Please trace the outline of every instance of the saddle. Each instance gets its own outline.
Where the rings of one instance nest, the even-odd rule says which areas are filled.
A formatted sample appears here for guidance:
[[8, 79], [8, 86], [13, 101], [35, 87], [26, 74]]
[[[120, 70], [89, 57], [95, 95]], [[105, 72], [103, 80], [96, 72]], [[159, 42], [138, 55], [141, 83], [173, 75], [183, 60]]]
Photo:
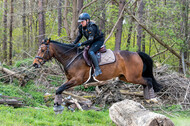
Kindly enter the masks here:
[[[104, 44], [99, 50], [95, 53], [99, 63], [99, 65], [103, 65], [108, 64], [115, 62], [115, 56], [113, 52], [109, 49], [106, 49]], [[91, 67], [91, 66], [94, 67], [90, 57], [88, 54], [88, 51], [90, 47], [89, 46], [85, 47], [85, 48], [83, 52], [83, 55], [84, 59], [87, 64], [87, 65]]]

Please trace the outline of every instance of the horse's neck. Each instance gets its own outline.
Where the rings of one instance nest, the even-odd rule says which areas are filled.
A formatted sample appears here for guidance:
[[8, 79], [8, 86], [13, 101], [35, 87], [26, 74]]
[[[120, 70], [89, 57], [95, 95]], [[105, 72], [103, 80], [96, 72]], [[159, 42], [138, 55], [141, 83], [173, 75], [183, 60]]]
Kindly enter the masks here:
[[77, 55], [75, 50], [73, 50], [70, 48], [61, 46], [61, 47], [58, 45], [53, 45], [54, 51], [54, 58], [58, 60], [65, 68], [67, 65], [72, 59], [75, 55]]

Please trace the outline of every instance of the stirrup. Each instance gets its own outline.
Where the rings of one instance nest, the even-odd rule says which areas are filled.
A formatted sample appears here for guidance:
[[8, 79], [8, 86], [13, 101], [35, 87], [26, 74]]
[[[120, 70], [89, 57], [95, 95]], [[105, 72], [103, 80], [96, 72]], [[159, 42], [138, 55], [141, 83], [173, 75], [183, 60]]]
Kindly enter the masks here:
[[95, 77], [101, 74], [102, 74], [102, 72], [100, 68], [99, 67], [97, 71], [95, 68], [95, 71], [92, 76]]

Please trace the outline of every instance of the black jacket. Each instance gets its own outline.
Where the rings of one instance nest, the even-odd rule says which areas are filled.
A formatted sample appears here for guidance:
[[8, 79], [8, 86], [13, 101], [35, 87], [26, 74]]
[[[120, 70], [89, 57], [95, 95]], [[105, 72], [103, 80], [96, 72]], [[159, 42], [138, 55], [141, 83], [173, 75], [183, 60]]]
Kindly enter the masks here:
[[80, 44], [83, 45], [90, 45], [94, 42], [100, 40], [104, 40], [104, 34], [101, 32], [96, 24], [92, 22], [91, 22], [86, 26], [88, 27], [82, 27], [81, 23], [78, 27], [79, 31], [78, 30], [78, 35], [75, 41], [74, 40], [74, 44], [78, 43], [83, 36], [83, 34], [86, 38], [88, 40]]

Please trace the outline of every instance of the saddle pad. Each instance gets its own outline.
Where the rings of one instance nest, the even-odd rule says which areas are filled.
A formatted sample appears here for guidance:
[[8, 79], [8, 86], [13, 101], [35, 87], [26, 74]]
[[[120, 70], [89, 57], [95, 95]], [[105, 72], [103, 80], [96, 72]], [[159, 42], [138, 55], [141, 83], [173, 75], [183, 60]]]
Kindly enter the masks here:
[[115, 56], [113, 52], [114, 51], [109, 50], [111, 49], [106, 49], [108, 50], [104, 53], [101, 53], [101, 62], [100, 60], [99, 65], [103, 65], [115, 62]]

